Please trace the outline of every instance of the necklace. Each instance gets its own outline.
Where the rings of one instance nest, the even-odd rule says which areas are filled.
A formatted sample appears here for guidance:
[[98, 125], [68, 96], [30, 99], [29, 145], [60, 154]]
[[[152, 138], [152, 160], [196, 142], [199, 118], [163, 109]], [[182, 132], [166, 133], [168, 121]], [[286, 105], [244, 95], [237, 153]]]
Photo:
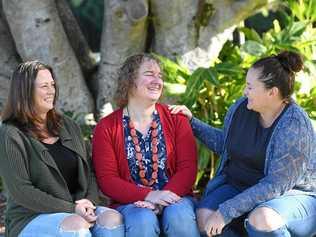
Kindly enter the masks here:
[[[158, 146], [157, 148], [158, 140], [158, 129], [157, 131], [158, 124], [154, 121], [151, 122], [151, 126], [152, 130], [151, 135], [152, 159], [152, 173], [150, 181], [146, 179], [146, 172], [143, 163], [143, 155], [140, 147], [139, 142], [134, 124], [130, 119], [128, 126], [129, 126], [130, 132], [135, 149], [136, 153], [136, 158], [138, 162], [139, 166], [139, 176], [141, 181], [143, 185], [148, 186], [152, 186], [156, 181], [158, 177]], [[127, 111], [129, 118], [129, 112], [127, 106]]]

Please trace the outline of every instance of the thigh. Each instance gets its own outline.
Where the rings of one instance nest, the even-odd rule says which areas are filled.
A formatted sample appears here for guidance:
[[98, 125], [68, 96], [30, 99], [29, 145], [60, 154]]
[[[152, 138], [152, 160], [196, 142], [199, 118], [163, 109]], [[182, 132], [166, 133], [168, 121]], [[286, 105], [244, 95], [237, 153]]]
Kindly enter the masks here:
[[230, 199], [240, 193], [240, 191], [231, 185], [227, 184], [223, 184], [215, 189], [211, 192], [207, 192], [207, 195], [204, 195], [198, 204], [197, 208], [205, 208], [216, 211], [221, 203], [225, 202], [225, 201]]
[[287, 228], [292, 236], [310, 236], [316, 233], [316, 197], [308, 195], [291, 195], [283, 196], [273, 199], [262, 204], [257, 207], [269, 207], [275, 211], [281, 216], [284, 221]]
[[196, 207], [197, 202], [194, 198], [189, 196], [184, 196], [186, 197], [182, 197], [179, 201], [164, 208], [164, 212], [165, 211], [169, 209], [171, 210], [174, 209], [179, 211], [183, 211], [194, 212]]
[[118, 211], [123, 215], [124, 221], [126, 225], [130, 224], [135, 222], [138, 226], [142, 224], [147, 224], [141, 222], [146, 222], [151, 223], [151, 222], [155, 223], [158, 222], [158, 219], [155, 213], [151, 210], [150, 209], [137, 207], [133, 204], [129, 204], [127, 205], [123, 205], [118, 207], [117, 210]]
[[148, 237], [153, 236], [158, 236], [160, 232], [159, 222], [157, 217], [155, 213], [151, 210], [146, 208], [141, 208], [137, 207], [133, 204], [130, 204], [126, 205], [120, 206], [116, 209], [123, 215], [126, 236], [133, 236], [131, 237], [137, 236], [139, 237], [144, 236]]
[[195, 200], [191, 197], [182, 197], [180, 201], [176, 203], [170, 205], [164, 208], [162, 215], [163, 221], [166, 220], [167, 222], [169, 218], [170, 220], [182, 218], [183, 219], [195, 220], [196, 219], [195, 214]]
[[30, 222], [25, 226], [19, 235], [19, 237], [40, 237], [59, 236], [61, 231], [60, 225], [65, 218], [72, 215], [74, 215], [70, 213], [54, 213], [50, 214], [41, 214], [36, 217]]
[[181, 200], [164, 208], [161, 218], [162, 218], [161, 223], [165, 236], [174, 236], [193, 237], [200, 236], [198, 228], [196, 221], [195, 208], [195, 200], [191, 197], [182, 197]]

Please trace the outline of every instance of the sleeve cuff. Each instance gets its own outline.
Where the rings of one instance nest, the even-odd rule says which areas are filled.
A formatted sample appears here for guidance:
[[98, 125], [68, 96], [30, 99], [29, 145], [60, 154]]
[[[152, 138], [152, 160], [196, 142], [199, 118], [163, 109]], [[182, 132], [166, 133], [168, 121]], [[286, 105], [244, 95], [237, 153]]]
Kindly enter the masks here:
[[223, 206], [220, 205], [218, 209], [218, 211], [222, 214], [225, 224], [226, 225], [230, 223], [233, 219], [230, 214], [228, 210]]

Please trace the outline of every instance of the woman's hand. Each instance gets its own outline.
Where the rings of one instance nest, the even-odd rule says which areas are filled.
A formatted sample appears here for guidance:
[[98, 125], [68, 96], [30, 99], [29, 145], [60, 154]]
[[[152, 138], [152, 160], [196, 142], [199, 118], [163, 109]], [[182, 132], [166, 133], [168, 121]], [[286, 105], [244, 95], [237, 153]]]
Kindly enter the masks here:
[[225, 224], [224, 219], [222, 215], [219, 211], [217, 211], [210, 215], [210, 216], [207, 220], [205, 226], [205, 231], [208, 237], [212, 237], [213, 236], [220, 235], [222, 232], [223, 227], [224, 229]]
[[94, 211], [96, 207], [93, 204], [90, 200], [86, 199], [80, 199], [75, 202], [76, 204], [75, 209], [75, 213], [79, 215], [84, 218], [87, 222], [92, 223], [94, 223], [95, 222], [97, 217], [96, 216]]
[[157, 215], [161, 214], [163, 210], [163, 206], [156, 204], [154, 204], [148, 201], [136, 201], [138, 202], [134, 202], [134, 205], [141, 208], [147, 208], [151, 210]]
[[148, 201], [154, 204], [158, 204], [163, 206], [167, 206], [174, 203], [178, 202], [181, 198], [181, 197], [174, 193], [170, 191], [166, 190], [155, 190], [157, 191], [153, 191], [149, 192], [145, 198], [145, 201]]
[[169, 105], [168, 107], [171, 113], [174, 114], [181, 112], [182, 113], [190, 120], [191, 120], [193, 116], [191, 111], [184, 105]]
[[155, 204], [152, 203], [148, 201], [136, 201], [138, 202], [134, 202], [134, 205], [141, 208], [147, 208], [153, 210], [155, 210]]

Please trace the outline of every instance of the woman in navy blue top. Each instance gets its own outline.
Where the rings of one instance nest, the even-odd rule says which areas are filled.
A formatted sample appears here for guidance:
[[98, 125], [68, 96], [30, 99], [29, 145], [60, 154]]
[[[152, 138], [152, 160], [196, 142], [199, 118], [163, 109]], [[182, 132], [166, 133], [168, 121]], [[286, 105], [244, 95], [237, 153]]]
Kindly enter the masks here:
[[233, 223], [241, 219], [245, 222], [245, 227], [249, 236], [313, 236], [316, 232], [316, 176], [315, 135], [310, 121], [307, 115], [291, 98], [294, 89], [295, 73], [302, 69], [303, 61], [297, 53], [284, 52], [277, 55], [264, 58], [256, 62], [248, 71], [246, 79], [245, 96], [232, 105], [225, 118], [223, 130], [214, 128], [192, 117], [192, 113], [184, 106], [171, 106], [172, 113], [183, 112], [191, 121], [191, 125], [195, 135], [214, 152], [220, 155], [221, 163], [214, 178], [210, 180], [198, 208], [197, 213], [200, 230], [210, 236], [218, 235], [225, 236], [238, 234], [233, 227]]

